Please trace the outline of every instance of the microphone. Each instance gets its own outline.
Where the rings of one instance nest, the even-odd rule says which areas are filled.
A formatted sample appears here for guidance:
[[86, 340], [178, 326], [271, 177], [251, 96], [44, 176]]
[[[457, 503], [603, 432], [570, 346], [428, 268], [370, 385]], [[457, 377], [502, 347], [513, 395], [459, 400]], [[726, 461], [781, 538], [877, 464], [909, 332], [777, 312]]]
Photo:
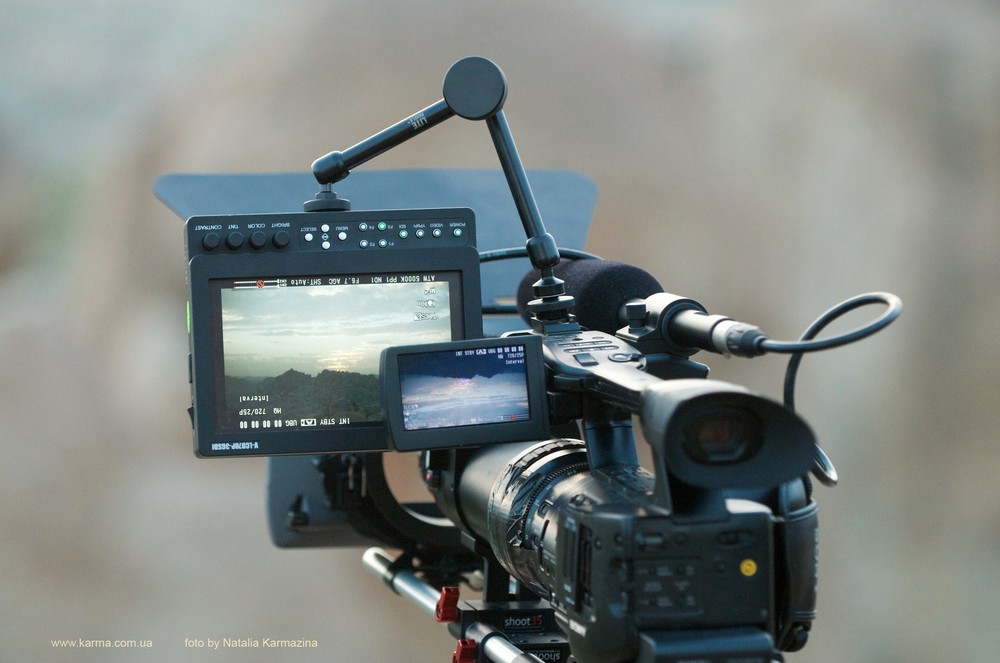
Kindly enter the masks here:
[[[639, 301], [664, 290], [655, 278], [647, 272], [632, 265], [599, 259], [580, 259], [560, 262], [554, 269], [554, 275], [565, 281], [566, 293], [575, 299], [575, 315], [579, 323], [586, 328], [613, 334], [628, 322], [624, 316], [624, 308], [627, 303]], [[522, 318], [530, 324], [531, 314], [526, 305], [534, 298], [532, 286], [540, 277], [538, 269], [527, 273], [518, 286], [517, 295], [517, 309]]]
[[[627, 327], [626, 336], [631, 340], [659, 338], [673, 352], [685, 356], [704, 350], [720, 354], [750, 357], [764, 354], [761, 343], [766, 337], [759, 328], [718, 315], [709, 315], [705, 308], [694, 300], [666, 293], [656, 279], [646, 271], [632, 265], [599, 259], [582, 259], [559, 263], [554, 270], [555, 275], [565, 282], [566, 292], [576, 300], [574, 312], [580, 325], [586, 328], [614, 335], [623, 327]], [[531, 315], [526, 305], [533, 297], [532, 285], [541, 275], [536, 269], [522, 279], [517, 292], [518, 310], [522, 318], [529, 323]]]

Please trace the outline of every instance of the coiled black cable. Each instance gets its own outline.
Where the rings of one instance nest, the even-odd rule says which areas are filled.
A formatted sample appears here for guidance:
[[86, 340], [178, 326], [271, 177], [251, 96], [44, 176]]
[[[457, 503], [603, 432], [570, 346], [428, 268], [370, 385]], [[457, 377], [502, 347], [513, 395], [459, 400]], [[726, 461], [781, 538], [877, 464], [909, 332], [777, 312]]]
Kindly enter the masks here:
[[[896, 295], [885, 292], [873, 292], [856, 296], [841, 303], [830, 309], [813, 322], [797, 342], [784, 342], [765, 339], [761, 341], [760, 347], [769, 352], [792, 353], [785, 373], [783, 399], [785, 407], [792, 411], [795, 410], [794, 392], [799, 367], [804, 353], [838, 347], [860, 340], [884, 328], [898, 317], [902, 308], [902, 301]], [[835, 320], [853, 310], [870, 304], [883, 304], [887, 307], [885, 312], [869, 324], [829, 339], [813, 340], [818, 333]], [[832, 463], [823, 450], [817, 445], [813, 473], [823, 485], [834, 486], [838, 480], [836, 471]]]

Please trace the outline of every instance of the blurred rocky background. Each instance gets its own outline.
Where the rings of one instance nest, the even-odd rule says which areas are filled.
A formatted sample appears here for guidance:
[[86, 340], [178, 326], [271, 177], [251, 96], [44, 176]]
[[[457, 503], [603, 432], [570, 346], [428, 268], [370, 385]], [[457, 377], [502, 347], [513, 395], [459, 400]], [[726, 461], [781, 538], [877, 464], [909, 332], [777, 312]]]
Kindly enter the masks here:
[[[825, 308], [858, 292], [888, 289], [905, 299], [904, 317], [886, 331], [858, 345], [805, 359], [797, 402], [841, 472], [841, 486], [821, 490], [820, 615], [809, 647], [789, 660], [828, 663], [1000, 660], [1000, 447], [998, 443], [1000, 275], [1000, 7], [986, 0], [753, 2], [412, 2], [392, 0], [269, 2], [0, 1], [0, 571], [0, 659], [15, 661], [443, 661], [454, 647], [444, 630], [360, 570], [360, 550], [281, 551], [270, 546], [264, 516], [264, 461], [196, 461], [190, 450], [181, 222], [152, 196], [152, 180], [162, 173], [304, 171], [319, 154], [345, 147], [439, 99], [442, 74], [458, 58], [475, 53], [498, 61], [511, 83], [506, 113], [528, 168], [574, 168], [593, 178], [601, 192], [588, 249], [648, 269], [670, 290], [700, 299], [709, 309], [760, 324], [776, 338], [794, 337]], [[369, 167], [495, 167], [491, 146], [482, 125], [456, 120], [382, 157]], [[726, 360], [708, 357], [714, 375], [779, 396], [784, 359]], [[184, 638], [315, 638], [316, 650], [185, 650]], [[148, 650], [57, 650], [52, 639], [151, 639]]]

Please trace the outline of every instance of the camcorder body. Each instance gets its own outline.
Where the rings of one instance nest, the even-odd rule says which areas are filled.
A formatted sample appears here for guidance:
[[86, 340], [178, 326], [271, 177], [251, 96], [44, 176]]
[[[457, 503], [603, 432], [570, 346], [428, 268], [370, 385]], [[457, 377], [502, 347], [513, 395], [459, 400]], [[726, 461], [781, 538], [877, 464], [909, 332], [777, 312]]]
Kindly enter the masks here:
[[[185, 214], [211, 196], [222, 180], [168, 177], [156, 185], [161, 198], [185, 216], [194, 450], [199, 457], [269, 456], [268, 513], [273, 542], [282, 547], [383, 545], [401, 551], [394, 557], [375, 547], [364, 554], [364, 565], [449, 627], [459, 642], [453, 660], [705, 662], [767, 663], [804, 646], [815, 615], [818, 547], [817, 511], [808, 474], [816, 471], [818, 445], [808, 425], [791, 409], [741, 386], [707, 379], [708, 367], [689, 358], [700, 349], [751, 356], [765, 348], [760, 331], [707, 312], [695, 301], [663, 293], [647, 274], [581, 254], [560, 279], [560, 248], [544, 227], [501, 110], [507, 83], [489, 61], [467, 57], [445, 76], [445, 99], [345, 152], [330, 153], [312, 165], [321, 189], [302, 212], [268, 210]], [[398, 205], [355, 211], [330, 188], [353, 167], [454, 115], [487, 122], [528, 243], [503, 278], [483, 275], [510, 230], [490, 217], [487, 243], [477, 240], [477, 201], [503, 191], [502, 180], [453, 170], [432, 173], [442, 196], [414, 183], [429, 172], [386, 171], [360, 192]], [[383, 467], [384, 454], [414, 454], [429, 501], [411, 504], [396, 499]], [[553, 191], [595, 197], [576, 175], [532, 174], [547, 198]], [[527, 256], [533, 268], [522, 318], [496, 294], [515, 290]], [[560, 221], [582, 247], [592, 204]], [[653, 467], [640, 465], [632, 422], [639, 421]], [[509, 219], [506, 207], [483, 203], [485, 214]], [[462, 601], [456, 586], [470, 585], [480, 598]], [[405, 206], [412, 200], [446, 201], [442, 206]], [[601, 309], [600, 323], [582, 324], [592, 309]], [[241, 180], [243, 189], [257, 188], [260, 176]]]
[[[540, 636], [545, 645], [524, 650], [556, 660], [636, 660], [642, 650], [668, 650], [681, 661], [712, 650], [771, 660], [778, 623], [808, 627], [815, 601], [816, 510], [800, 478], [809, 470], [812, 437], [800, 419], [785, 413], [798, 428], [791, 435], [769, 420], [781, 407], [734, 385], [703, 379], [708, 369], [682, 356], [652, 361], [616, 335], [582, 329], [510, 332], [484, 339], [475, 216], [468, 207], [193, 216], [187, 222], [192, 404], [195, 452], [200, 457], [271, 456], [271, 527], [280, 546], [385, 544], [429, 561], [455, 557], [456, 572], [473, 572], [481, 552], [524, 588], [497, 626], [514, 637]], [[381, 453], [420, 452], [422, 476], [434, 501], [428, 505], [397, 504], [381, 466]], [[655, 473], [638, 465], [631, 416], [641, 416], [656, 464]], [[479, 616], [509, 600], [507, 587], [467, 612]], [[555, 648], [550, 641], [556, 624], [567, 643]], [[572, 438], [551, 435], [568, 428], [581, 431]], [[669, 634], [668, 644], [649, 638], [652, 633]], [[796, 491], [797, 501], [778, 498]]]

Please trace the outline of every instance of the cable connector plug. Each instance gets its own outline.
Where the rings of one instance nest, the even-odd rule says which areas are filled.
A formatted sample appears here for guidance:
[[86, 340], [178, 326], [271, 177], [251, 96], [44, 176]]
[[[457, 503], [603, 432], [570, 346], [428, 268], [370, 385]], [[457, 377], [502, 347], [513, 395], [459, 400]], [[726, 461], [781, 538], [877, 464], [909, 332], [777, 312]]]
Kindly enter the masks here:
[[722, 331], [727, 352], [722, 354], [748, 358], [762, 355], [766, 353], [761, 346], [762, 342], [768, 338], [760, 328], [750, 324], [728, 321], [728, 323], [721, 323], [718, 327], [726, 327]]

